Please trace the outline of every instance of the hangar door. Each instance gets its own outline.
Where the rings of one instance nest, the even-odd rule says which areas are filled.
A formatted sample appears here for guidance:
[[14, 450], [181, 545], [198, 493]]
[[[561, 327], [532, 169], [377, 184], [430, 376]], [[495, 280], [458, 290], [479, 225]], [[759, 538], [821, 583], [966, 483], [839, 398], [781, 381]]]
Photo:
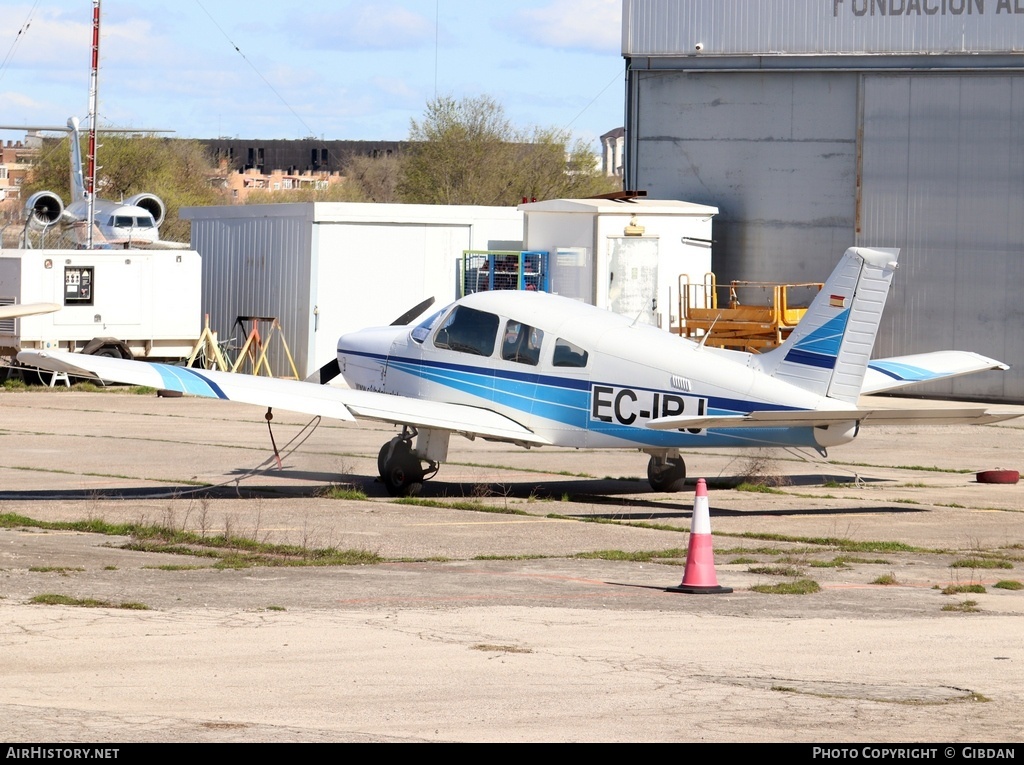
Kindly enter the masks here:
[[1011, 372], [971, 376], [914, 390], [968, 398], [1019, 399], [1024, 395], [1024, 303], [1019, 296], [1024, 274], [1024, 76], [1012, 74], [934, 74], [864, 75], [862, 85], [861, 193], [858, 205], [857, 240], [860, 245], [901, 247], [900, 262], [876, 348], [876, 357], [948, 348], [978, 351], [1016, 366]]

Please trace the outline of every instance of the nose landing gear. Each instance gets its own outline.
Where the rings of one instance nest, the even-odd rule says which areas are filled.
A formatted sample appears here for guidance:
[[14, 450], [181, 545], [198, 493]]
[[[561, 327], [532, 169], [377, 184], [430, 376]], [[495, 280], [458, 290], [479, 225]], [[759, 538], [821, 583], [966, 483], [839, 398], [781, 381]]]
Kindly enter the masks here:
[[390, 496], [417, 496], [421, 490], [423, 482], [436, 474], [439, 466], [435, 461], [426, 460], [428, 467], [424, 468], [423, 461], [413, 447], [412, 440], [417, 434], [415, 430], [405, 426], [401, 435], [396, 436], [383, 445], [378, 455], [378, 473]]

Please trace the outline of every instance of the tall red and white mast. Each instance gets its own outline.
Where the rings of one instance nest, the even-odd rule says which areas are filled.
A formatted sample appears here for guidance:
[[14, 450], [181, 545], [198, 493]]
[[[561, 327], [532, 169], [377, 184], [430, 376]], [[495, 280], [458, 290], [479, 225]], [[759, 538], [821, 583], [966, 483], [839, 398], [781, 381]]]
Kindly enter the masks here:
[[96, 155], [97, 147], [96, 143], [98, 102], [98, 75], [100, 31], [100, 0], [93, 0], [93, 32], [89, 103], [89, 136], [87, 157], [88, 167], [85, 182], [85, 190], [88, 202], [87, 209], [87, 228], [88, 232], [87, 249], [93, 249], [94, 243], [93, 231], [94, 227], [96, 176], [97, 172]]

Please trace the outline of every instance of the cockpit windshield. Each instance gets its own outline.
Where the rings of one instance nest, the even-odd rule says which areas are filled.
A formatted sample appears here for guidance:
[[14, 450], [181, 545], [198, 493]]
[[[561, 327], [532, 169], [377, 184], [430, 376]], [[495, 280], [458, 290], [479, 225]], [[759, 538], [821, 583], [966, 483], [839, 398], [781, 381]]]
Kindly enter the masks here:
[[439, 317], [449, 309], [447, 307], [432, 314], [413, 329], [411, 335], [412, 339], [421, 345], [429, 335]]
[[491, 356], [495, 348], [500, 320], [497, 315], [460, 305], [449, 314], [434, 336], [434, 347], [475, 355]]

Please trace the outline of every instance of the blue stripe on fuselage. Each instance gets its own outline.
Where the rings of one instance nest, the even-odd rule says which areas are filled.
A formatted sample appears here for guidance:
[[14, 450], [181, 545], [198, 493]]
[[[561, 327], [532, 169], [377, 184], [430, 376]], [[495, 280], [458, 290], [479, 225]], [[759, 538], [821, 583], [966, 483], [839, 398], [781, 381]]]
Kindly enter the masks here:
[[[591, 381], [585, 378], [565, 377], [438, 361], [401, 358], [341, 349], [340, 353], [374, 360], [404, 374], [450, 388], [522, 414], [529, 414], [562, 425], [650, 446], [676, 446], [683, 440], [692, 440], [693, 445], [713, 446], [740, 442], [764, 443], [754, 435], [762, 432], [770, 443], [785, 445], [813, 445], [812, 429], [808, 428], [806, 434], [800, 434], [791, 429], [749, 429], [745, 435], [712, 431], [696, 435], [675, 431], [656, 431], [642, 426], [631, 426], [591, 419]], [[763, 410], [798, 410], [796, 408], [718, 397], [708, 397], [707, 415], [724, 415]], [[633, 386], [633, 390], [654, 393], [670, 393], [656, 388]], [[672, 395], [692, 395], [697, 399], [705, 396], [671, 391]], [[608, 382], [593, 384], [616, 387]]]

